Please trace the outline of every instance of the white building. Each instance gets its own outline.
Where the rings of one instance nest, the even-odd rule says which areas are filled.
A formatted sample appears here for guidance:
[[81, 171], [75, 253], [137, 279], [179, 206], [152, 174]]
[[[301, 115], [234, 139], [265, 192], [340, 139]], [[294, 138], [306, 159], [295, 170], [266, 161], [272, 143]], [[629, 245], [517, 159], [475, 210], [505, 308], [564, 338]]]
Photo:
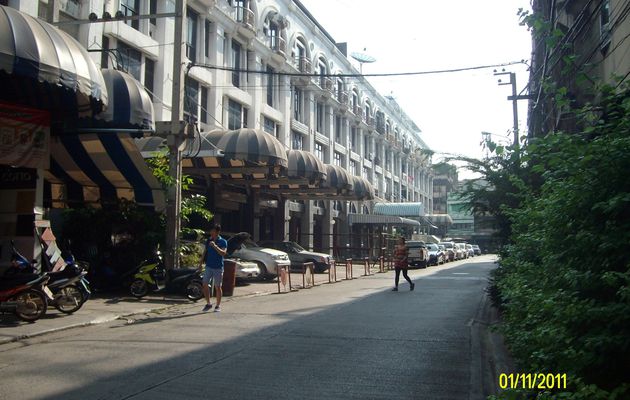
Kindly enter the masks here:
[[[432, 180], [430, 156], [420, 150], [427, 148], [420, 136], [421, 131], [392, 98], [380, 95], [362, 76], [339, 78], [330, 75], [359, 73], [347, 57], [345, 44], [336, 42], [298, 0], [188, 0], [184, 34], [186, 45], [186, 63], [194, 63], [186, 79], [185, 113], [196, 116], [202, 132], [218, 129], [231, 130], [244, 127], [260, 129], [272, 134], [288, 149], [308, 150], [326, 163], [340, 166], [356, 176], [362, 176], [374, 185], [378, 202], [422, 202], [425, 210], [432, 210]], [[156, 120], [170, 120], [174, 25], [173, 17], [100, 23], [59, 25], [88, 49], [101, 68], [123, 68], [139, 80], [153, 95]], [[279, 205], [268, 201], [269, 206], [282, 207], [265, 217], [265, 206], [250, 198], [249, 202], [255, 201], [252, 231], [256, 238], [272, 236], [277, 239], [298, 239], [303, 245], [327, 248], [335, 246], [332, 234], [347, 232], [349, 228], [342, 223], [347, 213], [371, 212], [372, 202], [332, 201], [288, 201]], [[60, 9], [57, 20], [87, 19], [91, 11], [101, 17], [106, 11], [113, 17], [120, 10], [126, 15], [165, 13], [174, 11], [174, 0], [57, 0]], [[1, 0], [0, 2], [41, 18], [47, 18], [47, 0]], [[236, 209], [231, 217], [216, 203], [214, 209], [226, 229], [237, 224], [242, 216]], [[313, 77], [281, 75], [277, 73], [313, 73]], [[219, 66], [243, 71], [221, 70], [204, 66]]]

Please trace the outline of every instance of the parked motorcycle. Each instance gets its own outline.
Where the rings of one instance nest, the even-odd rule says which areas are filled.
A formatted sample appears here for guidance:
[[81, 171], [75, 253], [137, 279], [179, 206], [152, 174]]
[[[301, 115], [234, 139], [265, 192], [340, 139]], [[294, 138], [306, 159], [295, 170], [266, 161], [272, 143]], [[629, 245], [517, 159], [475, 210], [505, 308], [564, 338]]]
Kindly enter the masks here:
[[[61, 312], [68, 314], [78, 311], [89, 298], [90, 294], [89, 283], [86, 278], [87, 272], [83, 270], [75, 263], [74, 258], [71, 253], [67, 253], [64, 258], [65, 266], [57, 271], [47, 272], [48, 280], [47, 287], [50, 291], [47, 302]], [[35, 264], [30, 262], [12, 246], [12, 272], [31, 274], [38, 272]], [[41, 261], [41, 270], [51, 271], [52, 267], [46, 255], [44, 247], [42, 248]]]
[[130, 292], [134, 297], [141, 298], [147, 295], [149, 291], [158, 292], [163, 291], [173, 293], [184, 293], [190, 301], [197, 301], [203, 297], [202, 285], [202, 281], [199, 270], [195, 268], [184, 268], [168, 270], [165, 268], [161, 252], [157, 250], [153, 257], [142, 262], [137, 268], [130, 286]]
[[47, 275], [9, 273], [0, 280], [0, 311], [13, 313], [19, 318], [25, 321], [31, 322], [35, 321], [44, 315], [47, 309], [47, 303], [46, 284], [49, 279]]

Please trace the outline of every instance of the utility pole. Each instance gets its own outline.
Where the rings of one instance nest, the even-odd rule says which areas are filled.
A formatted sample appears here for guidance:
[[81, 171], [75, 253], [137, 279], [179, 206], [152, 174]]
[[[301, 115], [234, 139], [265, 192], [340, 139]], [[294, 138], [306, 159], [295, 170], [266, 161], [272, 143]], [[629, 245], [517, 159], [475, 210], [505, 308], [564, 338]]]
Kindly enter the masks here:
[[519, 135], [518, 112], [518, 100], [527, 100], [530, 98], [529, 95], [524, 95], [520, 96], [517, 94], [516, 81], [516, 74], [513, 72], [507, 72], [503, 68], [501, 72], [497, 72], [497, 70], [494, 70], [494, 76], [509, 75], [509, 82], [502, 82], [501, 78], [497, 81], [499, 85], [511, 85], [512, 89], [512, 95], [508, 96], [508, 100], [512, 100], [513, 110], [513, 134], [514, 136], [513, 143], [516, 147], [519, 143]]
[[183, 26], [185, 18], [186, 8], [185, 0], [176, 0], [175, 9], [174, 42], [172, 89], [171, 123], [168, 131], [167, 142], [169, 153], [169, 174], [174, 181], [168, 192], [166, 239], [166, 267], [172, 269], [179, 267], [179, 250], [180, 246], [179, 237], [181, 225], [181, 195], [182, 161], [182, 149], [184, 142], [184, 127], [182, 123], [184, 94], [184, 69], [182, 64], [183, 40]]

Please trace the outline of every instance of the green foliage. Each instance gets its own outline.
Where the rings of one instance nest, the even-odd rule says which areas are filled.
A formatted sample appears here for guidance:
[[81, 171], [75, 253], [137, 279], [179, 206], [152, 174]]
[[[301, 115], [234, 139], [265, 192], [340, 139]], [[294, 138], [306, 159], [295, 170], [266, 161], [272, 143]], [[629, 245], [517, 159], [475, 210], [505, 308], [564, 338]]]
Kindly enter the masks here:
[[626, 174], [630, 169], [630, 93], [627, 87], [617, 91], [609, 87], [602, 89], [598, 106], [589, 105], [574, 112], [580, 131], [569, 133], [556, 132], [530, 142], [524, 149], [492, 145], [493, 157], [485, 161], [470, 160], [471, 169], [480, 173], [488, 184], [484, 187], [471, 187], [467, 195], [473, 206], [497, 216], [502, 222], [501, 234], [505, 244], [501, 256], [501, 267], [493, 273], [490, 294], [503, 311], [504, 319], [502, 330], [512, 353], [524, 372], [567, 373], [569, 386], [564, 392], [507, 392], [498, 397], [505, 399], [529, 398], [548, 399], [630, 399], [630, 206], [630, 181]]

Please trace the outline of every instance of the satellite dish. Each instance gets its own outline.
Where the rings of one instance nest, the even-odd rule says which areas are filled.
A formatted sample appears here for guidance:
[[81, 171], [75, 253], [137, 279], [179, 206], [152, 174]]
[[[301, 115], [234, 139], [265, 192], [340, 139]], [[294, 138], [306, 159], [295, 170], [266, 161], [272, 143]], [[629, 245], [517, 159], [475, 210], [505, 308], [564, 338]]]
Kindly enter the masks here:
[[[373, 57], [363, 52], [352, 52], [351, 55], [352, 58], [359, 62], [360, 66], [360, 71], [362, 74], [362, 67], [364, 63], [372, 63], [376, 61], [377, 60]], [[366, 50], [364, 47], [364, 51]]]

